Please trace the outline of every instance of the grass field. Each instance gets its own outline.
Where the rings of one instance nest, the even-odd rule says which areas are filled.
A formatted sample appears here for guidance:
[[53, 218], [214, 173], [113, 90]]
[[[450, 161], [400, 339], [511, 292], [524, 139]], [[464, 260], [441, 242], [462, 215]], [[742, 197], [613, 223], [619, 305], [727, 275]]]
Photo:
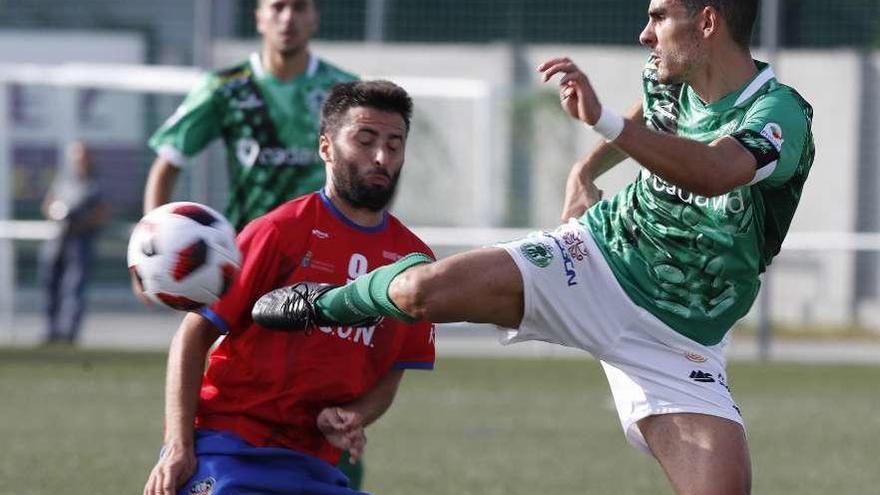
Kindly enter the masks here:
[[[394, 408], [369, 432], [366, 488], [378, 494], [662, 494], [671, 493], [654, 461], [630, 448], [623, 440], [601, 370], [595, 362], [566, 360], [447, 359], [440, 359], [434, 372], [408, 372]], [[0, 349], [0, 495], [56, 494], [138, 494], [160, 446], [164, 360], [163, 354]], [[748, 422], [755, 474], [754, 494], [880, 494], [880, 412], [880, 367], [830, 366], [734, 363], [730, 371], [732, 385]]]

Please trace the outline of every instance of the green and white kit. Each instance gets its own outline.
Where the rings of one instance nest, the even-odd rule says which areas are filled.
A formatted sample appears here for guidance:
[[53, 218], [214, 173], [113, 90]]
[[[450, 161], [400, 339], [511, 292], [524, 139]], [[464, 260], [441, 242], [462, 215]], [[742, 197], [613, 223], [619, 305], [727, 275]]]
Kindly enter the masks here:
[[504, 344], [532, 341], [547, 342], [585, 350], [600, 361], [608, 379], [622, 428], [629, 443], [641, 451], [651, 454], [637, 423], [642, 419], [655, 414], [688, 413], [716, 416], [741, 424], [743, 420], [727, 383], [724, 353], [726, 341], [710, 346], [701, 344], [675, 331], [643, 308], [636, 305], [617, 281], [588, 227], [574, 219], [551, 232], [540, 233], [520, 240], [501, 244], [511, 257], [522, 275], [524, 300], [523, 317], [517, 329], [503, 329], [500, 340]]
[[355, 76], [339, 69], [314, 56], [310, 57], [305, 73], [289, 81], [282, 81], [265, 71], [258, 55], [254, 53], [249, 60], [231, 68], [209, 74], [198, 86], [191, 91], [177, 110], [150, 139], [149, 145], [158, 154], [177, 166], [183, 167], [213, 140], [222, 137], [226, 148], [229, 183], [229, 195], [225, 214], [238, 231], [248, 222], [290, 199], [319, 189], [325, 183], [324, 165], [317, 153], [321, 105], [330, 87], [337, 83], [355, 80]]
[[643, 71], [643, 108], [646, 125], [656, 130], [707, 143], [728, 135], [738, 140], [757, 160], [758, 167], [754, 180], [719, 197], [702, 197], [669, 183], [644, 169], [638, 179], [608, 201], [599, 202], [579, 220], [587, 225], [621, 286], [636, 305], [644, 308], [674, 330], [702, 344], [713, 345], [719, 343], [735, 322], [749, 312], [760, 286], [759, 276], [777, 253], [790, 224], [815, 153], [811, 131], [812, 109], [793, 89], [778, 82], [769, 66], [757, 61], [758, 72], [745, 86], [714, 103], [705, 104], [687, 84], [665, 85], [658, 82], [653, 58]]
[[812, 112], [808, 104], [791, 89], [777, 82], [768, 66], [758, 63], [758, 74], [737, 91], [708, 106], [687, 85], [659, 85], [652, 61], [644, 73], [644, 114], [648, 127], [707, 143], [729, 135], [755, 156], [757, 167], [753, 182], [715, 198], [701, 197], [669, 183], [647, 171], [614, 197], [596, 204], [584, 216], [554, 230], [500, 245], [511, 257], [522, 275], [524, 304], [522, 321], [517, 329], [502, 329], [502, 343], [542, 341], [583, 349], [600, 360], [608, 379], [620, 421], [629, 442], [643, 452], [650, 452], [638, 424], [641, 419], [657, 414], [688, 413], [716, 416], [743, 425], [743, 420], [729, 386], [724, 355], [727, 331], [750, 309], [760, 285], [759, 275], [778, 252], [791, 220], [815, 152], [810, 131]]

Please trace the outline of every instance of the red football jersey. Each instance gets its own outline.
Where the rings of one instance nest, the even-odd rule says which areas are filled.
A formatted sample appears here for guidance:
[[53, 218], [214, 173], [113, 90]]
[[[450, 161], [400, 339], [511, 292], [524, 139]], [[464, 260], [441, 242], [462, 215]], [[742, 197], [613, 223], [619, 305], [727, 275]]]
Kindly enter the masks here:
[[433, 369], [434, 355], [434, 325], [424, 322], [408, 325], [388, 317], [375, 327], [327, 327], [305, 332], [282, 332], [261, 328], [251, 319], [251, 309], [258, 298], [273, 289], [303, 281], [343, 284], [377, 267], [388, 264], [411, 252], [422, 252], [433, 256], [429, 248], [394, 217], [386, 214], [383, 224], [373, 228], [360, 227], [346, 218], [321, 191], [292, 200], [247, 225], [237, 240], [243, 256], [241, 272], [224, 297], [203, 313], [226, 337], [211, 354], [202, 385], [196, 420], [197, 428], [231, 431], [255, 446], [280, 446], [311, 454], [335, 465], [341, 452], [329, 444], [316, 426], [317, 415], [323, 408], [350, 402], [369, 390], [393, 368]]

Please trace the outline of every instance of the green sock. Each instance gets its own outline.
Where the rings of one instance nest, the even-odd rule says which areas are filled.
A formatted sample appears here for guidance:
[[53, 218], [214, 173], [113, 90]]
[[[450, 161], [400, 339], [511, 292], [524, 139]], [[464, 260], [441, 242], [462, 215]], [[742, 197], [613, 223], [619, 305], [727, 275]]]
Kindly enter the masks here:
[[317, 299], [316, 304], [322, 315], [341, 324], [352, 324], [370, 317], [386, 316], [410, 323], [416, 320], [398, 308], [388, 297], [388, 289], [393, 279], [406, 270], [416, 265], [430, 263], [435, 260], [424, 254], [420, 253], [411, 253], [392, 264], [381, 267], [355, 279], [347, 285], [330, 290]]
[[365, 470], [362, 456], [356, 463], [351, 463], [348, 451], [343, 451], [341, 458], [337, 464], [337, 468], [345, 474], [349, 479], [349, 487], [354, 490], [359, 491], [363, 484], [364, 472]]

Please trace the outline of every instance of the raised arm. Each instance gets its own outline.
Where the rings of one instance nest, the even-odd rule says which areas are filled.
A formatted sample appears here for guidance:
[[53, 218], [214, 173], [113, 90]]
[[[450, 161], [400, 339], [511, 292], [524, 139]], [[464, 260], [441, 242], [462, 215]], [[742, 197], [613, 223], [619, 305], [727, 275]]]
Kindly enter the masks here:
[[[757, 164], [755, 157], [732, 137], [724, 136], [708, 144], [654, 131], [625, 118], [622, 130], [618, 129], [614, 141], [615, 145], [650, 171], [669, 182], [698, 195], [712, 197], [724, 194], [737, 187], [749, 183], [755, 176]], [[558, 58], [547, 61], [538, 68], [546, 81], [556, 74], [561, 74], [560, 87], [560, 98], [563, 109], [573, 117], [591, 126], [603, 125], [599, 122], [604, 110], [586, 75], [568, 58]]]
[[[602, 191], [597, 188], [594, 182], [598, 177], [626, 159], [628, 155], [619, 148], [603, 139], [592, 151], [574, 164], [569, 174], [566, 184], [565, 197], [561, 217], [562, 221], [566, 221], [570, 218], [580, 216], [589, 208], [601, 199]], [[642, 122], [643, 115], [642, 106], [640, 102], [633, 105], [626, 114], [627, 118], [634, 122]]]
[[739, 186], [747, 184], [755, 177], [757, 162], [754, 156], [732, 137], [724, 136], [708, 144], [654, 131], [627, 121], [623, 132], [615, 142], [620, 148], [626, 150], [629, 155], [652, 172], [670, 183], [675, 184], [691, 192], [707, 197], [712, 197], [724, 194]]

